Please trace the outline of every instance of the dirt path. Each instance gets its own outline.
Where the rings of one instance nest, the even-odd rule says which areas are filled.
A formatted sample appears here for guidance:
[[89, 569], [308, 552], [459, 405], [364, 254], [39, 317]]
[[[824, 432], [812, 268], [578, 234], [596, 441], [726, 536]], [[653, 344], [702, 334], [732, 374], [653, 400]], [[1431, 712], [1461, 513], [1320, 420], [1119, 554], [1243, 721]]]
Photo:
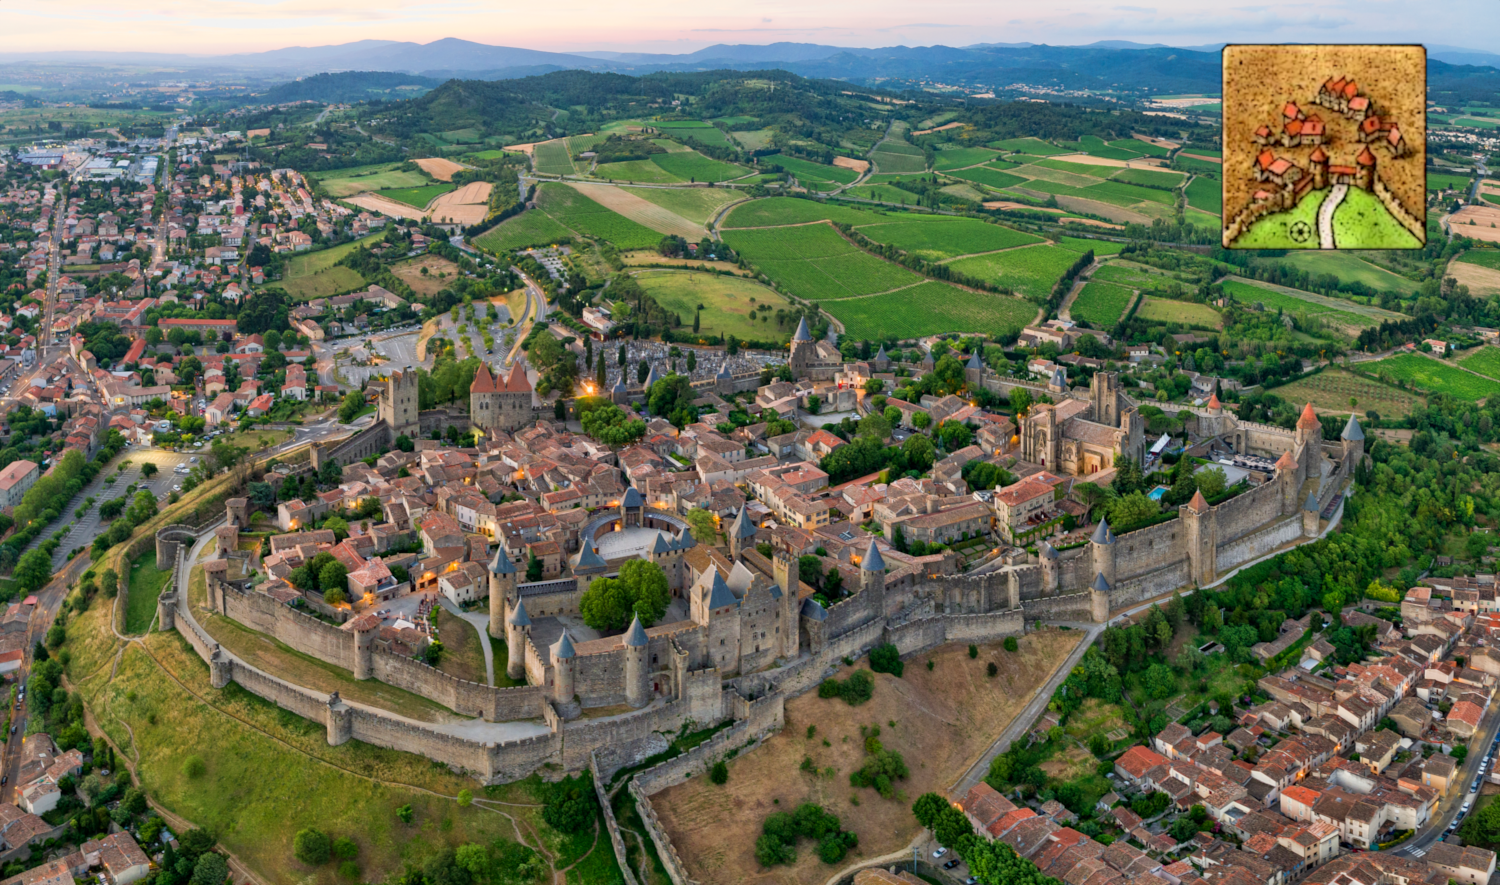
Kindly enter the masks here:
[[1028, 248], [1040, 245], [1046, 245], [1040, 241], [1039, 243], [1030, 243], [999, 249], [976, 253], [971, 253], [955, 256], [951, 258], [942, 260], [937, 264], [946, 264], [963, 259], [988, 255]]
[[1071, 321], [1071, 307], [1091, 276], [1101, 265], [1101, 261], [1096, 257], [1095, 261], [1075, 278], [1074, 283], [1068, 294], [1060, 305], [1057, 314], [1060, 319]]

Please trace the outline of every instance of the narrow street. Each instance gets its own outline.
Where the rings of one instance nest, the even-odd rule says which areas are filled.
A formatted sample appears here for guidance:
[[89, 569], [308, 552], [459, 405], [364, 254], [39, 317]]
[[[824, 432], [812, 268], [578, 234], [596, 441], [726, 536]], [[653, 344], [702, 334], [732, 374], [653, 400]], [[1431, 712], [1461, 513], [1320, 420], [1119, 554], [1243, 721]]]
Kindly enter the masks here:
[[1491, 703], [1479, 728], [1469, 743], [1469, 754], [1454, 775], [1448, 796], [1440, 800], [1436, 811], [1426, 827], [1419, 830], [1401, 846], [1391, 849], [1391, 853], [1407, 857], [1420, 858], [1435, 844], [1442, 840], [1448, 824], [1456, 819], [1465, 801], [1478, 798], [1478, 793], [1468, 791], [1500, 728], [1500, 704]]

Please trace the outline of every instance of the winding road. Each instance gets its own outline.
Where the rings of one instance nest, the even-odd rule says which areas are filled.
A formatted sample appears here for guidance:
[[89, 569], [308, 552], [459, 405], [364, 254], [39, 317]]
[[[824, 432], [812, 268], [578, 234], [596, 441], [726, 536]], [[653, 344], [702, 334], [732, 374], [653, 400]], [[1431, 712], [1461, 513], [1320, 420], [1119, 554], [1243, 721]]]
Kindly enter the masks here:
[[1332, 188], [1328, 196], [1319, 208], [1317, 219], [1320, 249], [1336, 249], [1333, 225], [1333, 217], [1347, 194], [1349, 187], [1345, 184], [1336, 184]]

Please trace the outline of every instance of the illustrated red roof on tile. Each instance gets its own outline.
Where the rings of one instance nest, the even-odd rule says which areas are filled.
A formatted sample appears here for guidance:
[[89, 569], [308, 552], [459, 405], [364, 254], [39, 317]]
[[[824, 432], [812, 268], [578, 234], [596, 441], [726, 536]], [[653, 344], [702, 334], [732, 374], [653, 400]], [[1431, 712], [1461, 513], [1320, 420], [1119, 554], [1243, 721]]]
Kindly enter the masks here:
[[1328, 156], [1321, 146], [1317, 146], [1310, 156], [1310, 161], [1314, 163], [1326, 163], [1328, 159]]
[[1257, 156], [1256, 161], [1258, 167], [1262, 169], [1268, 169], [1275, 161], [1275, 157], [1271, 150], [1264, 150]]
[[1267, 125], [1261, 125], [1255, 132], [1256, 136], [1263, 138], [1268, 137], [1271, 131]]
[[1374, 166], [1377, 161], [1367, 146], [1361, 152], [1355, 161], [1361, 166]]
[[1319, 116], [1313, 115], [1302, 121], [1302, 133], [1305, 137], [1315, 135], [1320, 136], [1325, 132], [1325, 127]]
[[1351, 100], [1357, 96], [1359, 91], [1357, 85], [1353, 80], [1348, 80], [1343, 87], [1343, 93], [1346, 98]]
[[1369, 104], [1369, 99], [1365, 96], [1356, 96], [1348, 100], [1349, 109], [1354, 110], [1359, 110], [1368, 108]]
[[1294, 102], [1289, 101], [1284, 105], [1283, 112], [1284, 119], [1292, 120], [1302, 119], [1303, 113]]
[[1284, 127], [1286, 132], [1290, 135], [1300, 135], [1304, 127], [1303, 121], [1294, 119], [1287, 122]]

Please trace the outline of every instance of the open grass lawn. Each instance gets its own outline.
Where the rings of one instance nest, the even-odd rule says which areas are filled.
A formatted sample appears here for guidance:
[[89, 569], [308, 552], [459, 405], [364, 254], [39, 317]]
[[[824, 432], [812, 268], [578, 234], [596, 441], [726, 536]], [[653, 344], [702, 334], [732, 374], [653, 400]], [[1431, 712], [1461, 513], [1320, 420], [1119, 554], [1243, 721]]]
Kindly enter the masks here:
[[1459, 365], [1470, 370], [1493, 378], [1500, 379], [1500, 348], [1493, 346], [1482, 346], [1468, 352], [1458, 360]]
[[372, 166], [359, 167], [322, 174], [313, 173], [313, 177], [334, 198], [351, 196], [367, 191], [376, 191], [386, 189], [422, 187], [432, 180], [420, 171], [402, 171], [399, 164], [381, 164]]
[[[684, 331], [691, 330], [696, 307], [701, 303], [700, 332], [704, 335], [734, 335], [742, 340], [788, 341], [793, 329], [778, 329], [774, 312], [791, 306], [783, 296], [762, 284], [741, 278], [685, 271], [646, 270], [636, 274], [636, 281], [664, 308], [682, 319]], [[770, 310], [756, 310], [768, 306]]]
[[1309, 272], [1331, 274], [1342, 280], [1363, 282], [1375, 289], [1383, 289], [1406, 294], [1415, 293], [1418, 283], [1365, 261], [1356, 253], [1340, 251], [1314, 250], [1292, 252], [1275, 260], [1286, 262]]
[[739, 165], [718, 161], [693, 151], [687, 151], [653, 155], [651, 161], [668, 174], [680, 181], [701, 182], [717, 182], [741, 177], [750, 174], [751, 170]]
[[1013, 288], [1017, 293], [1034, 298], [1045, 298], [1059, 278], [1079, 258], [1078, 253], [1051, 245], [1038, 245], [1020, 249], [962, 259], [951, 263], [949, 267], [967, 274]]
[[166, 570], [161, 570], [156, 567], [154, 551], [149, 551], [134, 561], [131, 567], [124, 630], [127, 634], [136, 635], [146, 633], [155, 617], [157, 601], [171, 574], [170, 564]]
[[1351, 411], [1350, 398], [1356, 400], [1352, 410], [1364, 414], [1372, 410], [1383, 418], [1404, 416], [1421, 404], [1421, 398], [1413, 393], [1357, 375], [1336, 367], [1330, 367], [1315, 375], [1299, 379], [1270, 391], [1286, 401], [1297, 404], [1311, 402], [1315, 409], [1325, 413], [1346, 414]]
[[1397, 381], [1422, 390], [1448, 394], [1464, 400], [1475, 401], [1493, 396], [1500, 391], [1500, 382], [1482, 378], [1449, 363], [1418, 354], [1407, 353], [1370, 363], [1361, 363], [1361, 368], [1379, 378]]
[[734, 207], [722, 221], [721, 228], [750, 228], [797, 224], [826, 220], [856, 225], [903, 218], [900, 214], [888, 214], [879, 210], [858, 208], [831, 202], [825, 202], [787, 197], [774, 197], [754, 200]]
[[1222, 215], [1222, 183], [1217, 180], [1203, 176], [1197, 176], [1187, 186], [1186, 193], [1189, 206], [1219, 215]]
[[873, 340], [889, 337], [910, 338], [943, 332], [967, 332], [993, 330], [1018, 330], [1036, 319], [1038, 312], [1037, 305], [1018, 297], [972, 292], [935, 281], [928, 281], [911, 288], [867, 298], [857, 298], [828, 302], [823, 307], [845, 325], [846, 334]]
[[[944, 792], [1014, 718], [1078, 642], [1080, 632], [1044, 630], [1021, 638], [1019, 652], [1005, 653], [998, 644], [980, 646], [978, 659], [969, 659], [966, 644], [949, 644], [912, 657], [902, 678], [877, 673], [873, 700], [857, 707], [809, 692], [787, 702], [785, 727], [758, 747], [728, 760], [729, 778], [725, 786], [713, 786], [706, 777], [696, 777], [653, 796], [652, 805], [695, 881], [708, 885], [736, 885], [766, 880], [754, 857], [754, 844], [765, 818], [774, 811], [793, 809], [804, 801], [820, 802], [860, 838], [858, 848], [845, 862], [903, 851], [920, 829], [910, 811], [912, 798], [930, 790]], [[898, 783], [906, 798], [884, 800], [872, 789], [851, 789], [847, 775], [863, 763], [865, 755], [859, 727], [878, 724], [883, 747], [903, 754], [911, 775]], [[836, 869], [820, 862], [813, 844], [802, 839], [794, 864], [776, 869], [774, 882], [823, 883]], [[837, 772], [831, 779], [798, 770], [804, 758], [811, 758], [813, 766]], [[988, 663], [997, 662], [1000, 676], [986, 677]], [[841, 668], [840, 677], [846, 677], [852, 668]]]
[[445, 650], [437, 668], [454, 677], [483, 685], [488, 684], [481, 636], [472, 624], [440, 607], [438, 618], [438, 634]]
[[779, 154], [761, 158], [761, 166], [778, 165], [806, 185], [818, 183], [839, 184], [848, 184], [859, 178], [859, 173], [852, 169], [830, 166], [795, 157]]
[[652, 247], [661, 241], [661, 234], [608, 209], [566, 184], [548, 183], [538, 188], [537, 206], [564, 226], [581, 234], [611, 242], [621, 249], [639, 249]]
[[936, 151], [933, 168], [937, 171], [947, 171], [980, 164], [995, 159], [998, 155], [997, 151], [984, 148], [974, 148], [952, 147]]
[[1091, 280], [1080, 291], [1070, 310], [1072, 317], [1096, 329], [1109, 330], [1122, 318], [1134, 295], [1131, 289], [1111, 283]]
[[[335, 837], [349, 836], [359, 845], [360, 880], [378, 882], [441, 851], [472, 842], [488, 844], [518, 836], [512, 820], [478, 804], [461, 809], [453, 799], [462, 788], [480, 792], [472, 781], [415, 755], [381, 749], [356, 741], [330, 748], [324, 724], [306, 721], [232, 685], [220, 691], [210, 687], [208, 668], [177, 634], [152, 633], [142, 645], [127, 646], [116, 670], [110, 665], [118, 644], [108, 630], [109, 605], [97, 604], [69, 624], [70, 678], [100, 726], [137, 770], [142, 787], [168, 810], [213, 833], [267, 885], [336, 885], [334, 864], [309, 869], [292, 858], [292, 837], [300, 828], [317, 827]], [[516, 804], [504, 810], [520, 819], [552, 849], [563, 847], [566, 838], [545, 825], [527, 784], [496, 788], [497, 797]], [[183, 760], [192, 753], [206, 762], [203, 775], [191, 779], [183, 773]], [[414, 809], [413, 824], [403, 824], [394, 812], [407, 803]]]
[[724, 205], [743, 198], [741, 194], [734, 190], [726, 188], [638, 188], [624, 187], [623, 191], [643, 199], [697, 224], [706, 224]]
[[1005, 249], [1039, 242], [1041, 238], [1006, 227], [971, 219], [958, 219], [932, 216], [925, 219], [904, 221], [899, 218], [858, 227], [857, 231], [875, 242], [891, 245], [904, 251], [930, 260], [941, 261], [959, 256]]
[[1470, 250], [1463, 253], [1457, 258], [1458, 261], [1500, 271], [1500, 250]]
[[232, 433], [221, 438], [228, 444], [244, 448], [251, 452], [255, 452], [276, 446], [292, 437], [292, 431], [257, 427], [253, 427], [247, 430]]
[[663, 133], [670, 137], [679, 137], [700, 142], [707, 145], [718, 147], [730, 147], [730, 143], [724, 132], [716, 127], [707, 124], [700, 126], [688, 126], [657, 123], [657, 127], [662, 129]]
[[289, 260], [279, 285], [295, 300], [308, 300], [353, 291], [365, 286], [365, 280], [352, 269], [337, 265], [344, 257], [362, 245], [367, 248], [384, 239], [383, 231], [357, 241], [299, 255]]
[[1070, 152], [1068, 150], [1048, 143], [1036, 138], [1026, 137], [991, 142], [988, 146], [995, 149], [1007, 152], [1018, 152], [1034, 156], [1046, 157]]
[[452, 184], [435, 184], [416, 187], [389, 189], [380, 191], [379, 195], [419, 209], [425, 209], [432, 200], [455, 189]]
[[1219, 329], [1222, 325], [1222, 317], [1215, 309], [1207, 305], [1146, 296], [1137, 308], [1135, 317], [1155, 322], [1176, 323], [1210, 329]]
[[473, 242], [482, 248], [497, 252], [548, 244], [573, 236], [573, 232], [564, 227], [540, 209], [526, 211], [503, 221], [477, 237]]

